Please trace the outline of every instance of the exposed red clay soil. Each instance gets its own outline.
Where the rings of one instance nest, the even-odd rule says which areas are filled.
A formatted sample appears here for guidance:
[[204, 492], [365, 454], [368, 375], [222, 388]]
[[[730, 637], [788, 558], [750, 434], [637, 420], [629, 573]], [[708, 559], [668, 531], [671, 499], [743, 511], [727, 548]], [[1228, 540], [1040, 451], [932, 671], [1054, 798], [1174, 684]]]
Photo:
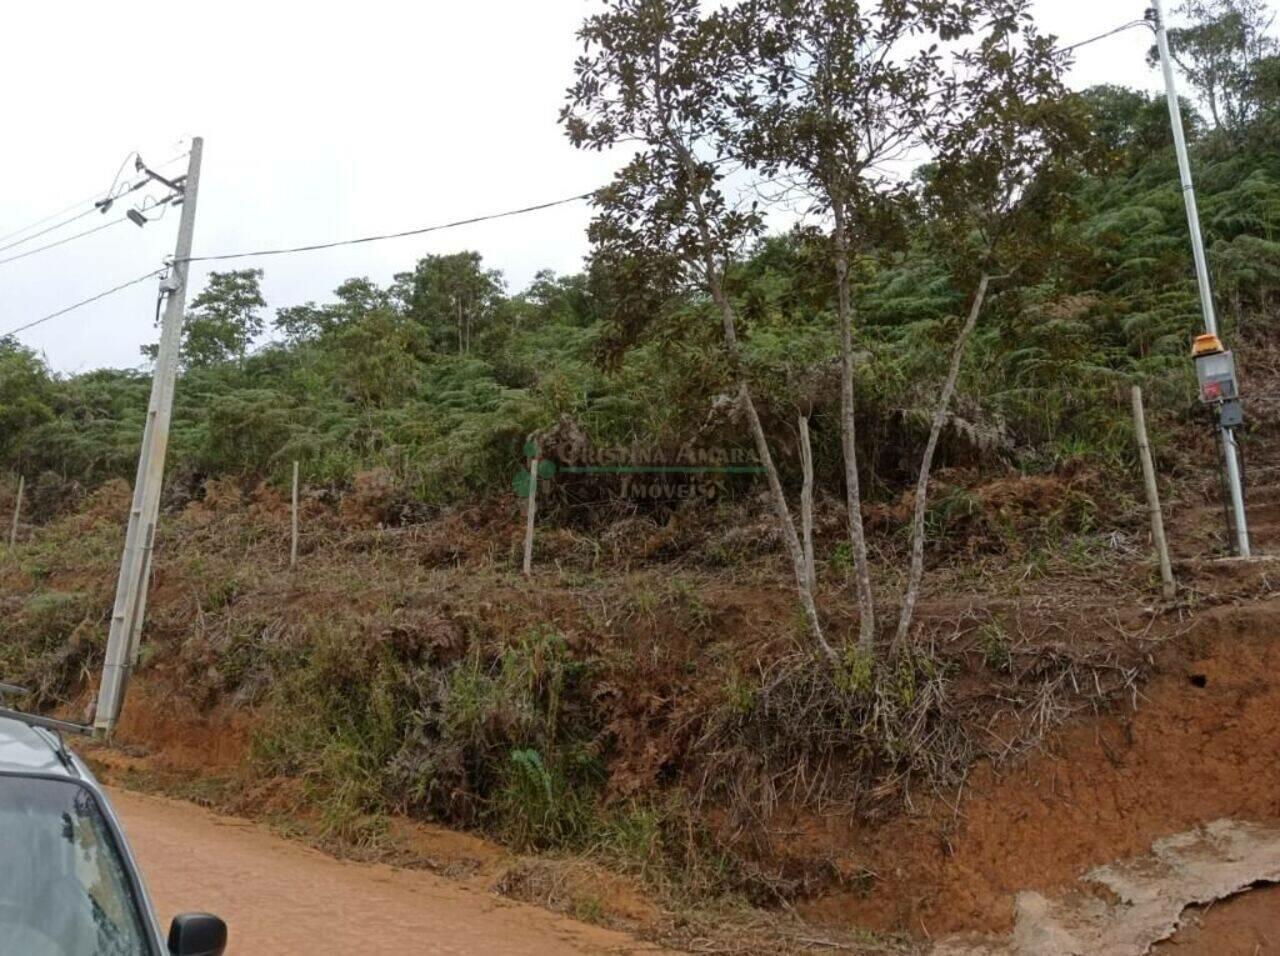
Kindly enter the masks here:
[[250, 713], [222, 707], [200, 713], [175, 695], [159, 693], [147, 680], [135, 679], [130, 683], [128, 707], [123, 708], [115, 734], [115, 741], [123, 746], [142, 745], [155, 756], [153, 765], [164, 769], [194, 771], [207, 773], [227, 770], [241, 765], [248, 755], [254, 717]]
[[876, 876], [857, 889], [835, 893], [802, 905], [802, 914], [817, 922], [905, 931], [919, 936], [969, 930], [1004, 931], [1011, 927], [1013, 895], [1024, 888], [1047, 892], [1074, 881], [1091, 867], [1145, 851], [1155, 839], [1222, 817], [1271, 822], [1280, 818], [1280, 660], [1280, 602], [1273, 600], [1242, 607], [1221, 607], [1201, 616], [1192, 635], [1160, 651], [1161, 671], [1144, 689], [1136, 711], [1072, 726], [1056, 737], [1051, 753], [1040, 754], [1002, 776], [985, 765], [973, 772], [957, 814], [937, 799], [922, 806], [919, 814], [900, 817], [880, 827], [831, 832], [841, 849], [840, 869], [849, 874], [869, 870]]
[[1155, 946], [1152, 952], [1158, 956], [1223, 956], [1227, 954], [1242, 954], [1246, 956], [1280, 956], [1280, 886], [1268, 886], [1244, 893], [1206, 907], [1189, 910], [1184, 917], [1184, 928], [1172, 938]]

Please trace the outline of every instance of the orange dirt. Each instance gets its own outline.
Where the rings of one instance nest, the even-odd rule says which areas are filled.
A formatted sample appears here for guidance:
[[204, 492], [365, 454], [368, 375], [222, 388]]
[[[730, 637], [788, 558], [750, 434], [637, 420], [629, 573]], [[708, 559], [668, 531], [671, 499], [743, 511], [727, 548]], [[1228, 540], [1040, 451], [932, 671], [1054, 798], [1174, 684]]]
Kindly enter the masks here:
[[164, 693], [149, 680], [136, 679], [130, 682], [128, 707], [123, 708], [114, 738], [116, 743], [124, 747], [142, 746], [154, 756], [150, 764], [157, 769], [208, 773], [239, 767], [248, 756], [252, 719], [250, 713], [224, 708], [199, 712], [175, 693]]
[[842, 891], [803, 905], [803, 915], [820, 922], [906, 931], [918, 935], [971, 930], [1006, 930], [1011, 926], [1013, 894], [1026, 888], [1048, 892], [1075, 880], [1091, 867], [1145, 851], [1156, 838], [1222, 817], [1267, 821], [1280, 819], [1280, 684], [1271, 677], [1280, 671], [1280, 642], [1271, 639], [1280, 605], [1272, 601], [1245, 607], [1223, 607], [1202, 616], [1192, 636], [1162, 651], [1161, 672], [1145, 689], [1136, 711], [1074, 726], [1058, 737], [1052, 753], [1039, 755], [1002, 777], [985, 765], [974, 772], [957, 814], [940, 800], [874, 830], [853, 828], [829, 833], [841, 848], [840, 871], [875, 873], [859, 890]]
[[320, 952], [370, 954], [414, 953], [426, 956], [502, 953], [514, 956], [563, 956], [567, 954], [659, 953], [663, 951], [618, 933], [574, 921], [531, 906], [505, 901], [430, 873], [339, 861], [275, 836], [247, 821], [215, 815], [189, 804], [117, 790], [111, 796], [143, 870], [163, 927], [176, 912], [206, 910], [220, 914], [230, 925], [229, 956], [275, 953], [291, 956]]
[[1191, 909], [1184, 918], [1184, 928], [1172, 938], [1155, 946], [1152, 952], [1160, 956], [1222, 956], [1226, 954], [1243, 954], [1247, 956], [1280, 956], [1280, 886], [1271, 886], [1247, 892], [1209, 906]]

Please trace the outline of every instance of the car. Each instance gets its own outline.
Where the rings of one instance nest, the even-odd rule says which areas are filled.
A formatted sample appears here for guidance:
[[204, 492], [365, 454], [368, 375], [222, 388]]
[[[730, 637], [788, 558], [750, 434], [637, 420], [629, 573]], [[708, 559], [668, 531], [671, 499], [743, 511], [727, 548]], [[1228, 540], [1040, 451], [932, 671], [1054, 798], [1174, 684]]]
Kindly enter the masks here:
[[222, 920], [205, 912], [175, 916], [165, 942], [137, 866], [108, 798], [86, 765], [66, 747], [60, 732], [81, 727], [0, 707], [0, 879], [0, 955], [19, 956], [223, 956], [227, 942], [227, 927]]

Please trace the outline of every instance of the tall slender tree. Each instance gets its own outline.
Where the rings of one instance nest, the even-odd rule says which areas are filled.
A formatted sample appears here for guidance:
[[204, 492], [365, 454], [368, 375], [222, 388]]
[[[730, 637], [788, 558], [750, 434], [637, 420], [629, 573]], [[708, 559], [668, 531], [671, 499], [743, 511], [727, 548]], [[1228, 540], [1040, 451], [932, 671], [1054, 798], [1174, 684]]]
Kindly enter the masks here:
[[725, 357], [735, 384], [737, 404], [745, 417], [766, 476], [777, 520], [793, 565], [797, 589], [811, 637], [819, 650], [834, 662], [838, 656], [824, 635], [806, 559], [742, 360], [737, 310], [725, 283], [726, 272], [747, 241], [759, 235], [763, 220], [754, 208], [739, 208], [732, 200], [725, 180], [736, 164], [737, 129], [724, 97], [735, 77], [748, 67], [747, 50], [733, 38], [730, 21], [722, 14], [703, 17], [698, 0], [606, 0], [606, 11], [588, 18], [579, 34], [587, 50], [578, 60], [562, 119], [571, 142], [582, 148], [601, 149], [627, 143], [636, 151], [611, 185], [596, 194], [591, 238], [601, 257], [614, 263], [614, 276], [625, 273], [661, 288], [693, 284], [709, 297], [720, 320]]
[[[266, 307], [260, 285], [263, 274], [262, 269], [247, 269], [225, 272], [211, 272], [204, 288], [192, 301], [184, 324], [181, 357], [186, 367], [203, 367], [234, 359], [242, 366], [253, 342], [265, 330], [265, 321], [260, 311]], [[143, 352], [154, 358], [156, 346], [145, 347]]]
[[439, 349], [443, 350], [451, 338], [459, 356], [468, 353], [478, 332], [489, 319], [504, 289], [501, 271], [485, 268], [480, 253], [462, 252], [449, 255], [432, 255], [419, 260], [413, 272], [396, 275], [392, 293], [400, 300], [406, 314], [426, 328]]
[[964, 349], [982, 308], [992, 276], [986, 272], [995, 234], [1021, 200], [1043, 150], [1057, 143], [1052, 135], [1032, 132], [1046, 117], [1036, 104], [1062, 101], [1061, 66], [1050, 41], [1035, 32], [1027, 0], [749, 0], [733, 9], [738, 37], [753, 50], [756, 68], [741, 75], [732, 103], [743, 122], [742, 157], [754, 167], [799, 189], [829, 231], [842, 355], [841, 417], [849, 532], [861, 615], [860, 646], [870, 653], [877, 633], [875, 601], [862, 521], [854, 383], [855, 311], [850, 288], [850, 263], [908, 197], [909, 187], [893, 167], [933, 159], [933, 215], [950, 217], [962, 234], [988, 231], [969, 317], [962, 325], [932, 420], [919, 478], [908, 586], [899, 618], [898, 635], [909, 628], [921, 576], [926, 490], [934, 453], [957, 382]]
[[935, 157], [921, 190], [930, 241], [958, 284], [973, 287], [970, 308], [953, 342], [948, 367], [930, 418], [930, 427], [916, 482], [908, 571], [893, 645], [900, 648], [908, 638], [923, 578], [928, 488], [935, 454], [956, 390], [965, 351], [981, 316], [992, 282], [1010, 279], [1028, 284], [1042, 277], [1055, 257], [1054, 238], [1067, 213], [1079, 172], [1104, 156], [1108, 149], [1092, 135], [1087, 102], [1064, 89], [1063, 76], [1067, 61], [1034, 26], [1023, 0], [1008, 5], [1011, 15], [993, 19], [978, 45], [958, 55], [962, 74], [946, 120], [932, 142]]
[[850, 263], [905, 187], [893, 167], [918, 155], [948, 118], [957, 89], [939, 51], [941, 45], [971, 33], [987, 3], [948, 0], [750, 0], [728, 14], [737, 27], [735, 35], [751, 50], [755, 68], [740, 75], [733, 102], [744, 123], [741, 155], [770, 178], [781, 177], [807, 197], [810, 211], [828, 223], [841, 343], [841, 421], [848, 527], [860, 613], [860, 646], [872, 650], [876, 632], [876, 609], [863, 523], [857, 442], [854, 378], [856, 317], [850, 289]]

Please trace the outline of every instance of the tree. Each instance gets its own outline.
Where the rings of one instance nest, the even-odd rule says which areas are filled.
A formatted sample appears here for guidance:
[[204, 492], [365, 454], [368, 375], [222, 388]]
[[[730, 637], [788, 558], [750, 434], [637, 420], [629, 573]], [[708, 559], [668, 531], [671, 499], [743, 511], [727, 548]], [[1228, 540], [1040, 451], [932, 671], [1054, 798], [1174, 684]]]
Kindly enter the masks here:
[[[185, 367], [206, 367], [236, 359], [241, 366], [254, 339], [264, 331], [265, 323], [259, 311], [267, 306], [259, 287], [263, 272], [260, 268], [224, 272], [211, 272], [204, 288], [193, 300], [184, 324], [181, 357]], [[147, 352], [154, 358], [156, 349], [153, 345]]]
[[[1099, 144], [1107, 149], [1122, 166], [1132, 169], [1159, 151], [1172, 148], [1173, 142], [1166, 96], [1113, 85], [1104, 84], [1087, 88], [1080, 97], [1090, 116], [1090, 123]], [[1182, 99], [1180, 103], [1184, 127], [1193, 142], [1201, 132], [1202, 120], [1188, 100]]]
[[0, 338], [0, 460], [14, 461], [26, 431], [53, 419], [53, 381], [44, 362], [36, 352], [20, 344], [12, 337]]
[[391, 307], [391, 294], [365, 277], [346, 279], [334, 292], [338, 302], [319, 307], [313, 302], [280, 309], [272, 325], [284, 334], [287, 340], [294, 343], [318, 340], [354, 322], [358, 321], [374, 311]]
[[957, 89], [938, 54], [940, 43], [953, 42], [972, 32], [980, 14], [994, 14], [999, 25], [1016, 16], [1018, 3], [936, 0], [867, 4], [857, 0], [761, 0], [739, 5], [731, 15], [756, 67], [744, 75], [733, 104], [745, 123], [741, 149], [744, 160], [772, 179], [781, 175], [806, 198], [810, 210], [828, 224], [841, 342], [841, 424], [848, 525], [860, 611], [860, 646], [871, 652], [876, 632], [876, 614], [863, 521], [857, 445], [854, 380], [855, 320], [850, 291], [850, 259], [894, 223], [905, 189], [884, 167], [939, 138], [938, 128], [950, 120]]
[[413, 272], [396, 274], [392, 294], [399, 300], [407, 315], [426, 328], [435, 347], [443, 351], [449, 339], [453, 337], [458, 355], [467, 354], [477, 334], [489, 319], [504, 290], [504, 282], [501, 271], [484, 268], [481, 254], [474, 252], [463, 252], [450, 255], [431, 255], [419, 260]]
[[[1068, 95], [1062, 81], [1065, 64], [1053, 47], [1052, 38], [1037, 33], [1021, 0], [1010, 5], [1011, 18], [998, 19], [976, 48], [960, 55], [966, 71], [946, 124], [934, 142], [936, 160], [928, 172], [922, 194], [934, 247], [949, 262], [953, 275], [976, 286], [968, 314], [953, 343], [948, 370], [935, 405], [917, 479], [911, 535], [911, 556], [894, 643], [899, 648], [908, 638], [922, 580], [929, 478], [940, 435], [947, 421], [965, 351], [980, 316], [992, 281], [1017, 277], [1028, 283], [1053, 259], [1055, 224], [1063, 221], [1078, 172], [1090, 163], [1095, 147], [1084, 102]], [[1034, 275], [1016, 275], [1026, 269]]]
[[581, 327], [587, 327], [600, 318], [599, 305], [589, 288], [587, 275], [580, 274], [557, 276], [551, 269], [538, 270], [529, 286], [517, 298], [535, 307], [538, 321]]
[[[850, 291], [850, 259], [900, 228], [911, 207], [909, 186], [886, 172], [884, 166], [927, 150], [934, 154], [929, 195], [932, 219], [956, 223], [958, 238], [979, 240], [957, 277], [977, 284], [968, 319], [962, 324], [934, 412], [918, 478], [912, 557], [898, 628], [898, 644], [909, 628], [921, 576], [926, 494], [932, 460], [956, 384], [965, 347], [982, 308], [991, 279], [989, 269], [994, 246], [1042, 165], [1043, 153], [1059, 147], [1058, 114], [1043, 104], [1062, 101], [1061, 62], [1048, 39], [1035, 33], [1026, 0], [926, 1], [866, 5], [856, 0], [761, 0], [734, 8], [740, 35], [751, 42], [756, 65], [734, 97], [735, 108], [745, 121], [742, 157], [772, 179], [784, 178], [829, 227], [842, 355], [841, 424], [849, 532], [861, 615], [860, 644], [864, 653], [873, 651], [876, 631], [874, 597], [861, 513], [854, 388], [855, 317]], [[945, 67], [939, 49], [954, 47], [955, 69]]]
[[[1252, 120], [1259, 108], [1258, 64], [1275, 53], [1280, 46], [1267, 32], [1274, 20], [1264, 0], [1186, 0], [1176, 12], [1192, 20], [1189, 26], [1168, 30], [1172, 55], [1207, 104], [1215, 128], [1237, 132]], [[1153, 49], [1147, 57], [1153, 66], [1159, 62], [1158, 50]]]
[[418, 355], [423, 349], [423, 331], [421, 326], [391, 308], [381, 307], [345, 325], [333, 334], [332, 346], [333, 375], [347, 398], [364, 407], [388, 407], [404, 401], [415, 394], [419, 388], [422, 368]]
[[1251, 86], [1258, 109], [1258, 124], [1264, 143], [1275, 142], [1274, 137], [1280, 125], [1280, 54], [1272, 54], [1255, 62], [1252, 67], [1252, 81]]
[[642, 296], [661, 299], [667, 291], [685, 287], [708, 294], [720, 322], [726, 361], [735, 384], [737, 403], [745, 417], [765, 472], [774, 509], [793, 567], [800, 600], [814, 644], [833, 662], [838, 656], [824, 637], [803, 546], [792, 516], [742, 362], [737, 311], [725, 284], [726, 270], [763, 226], [757, 211], [731, 204], [725, 186], [726, 164], [734, 154], [733, 125], [722, 94], [745, 63], [743, 47], [733, 38], [733, 26], [722, 14], [703, 19], [698, 0], [606, 0], [606, 12], [589, 17], [579, 33], [587, 51], [575, 63], [575, 75], [561, 119], [574, 146], [600, 150], [626, 142], [637, 150], [611, 184], [594, 195], [596, 214], [589, 231], [597, 259], [607, 263], [615, 280], [625, 275], [648, 286]]

